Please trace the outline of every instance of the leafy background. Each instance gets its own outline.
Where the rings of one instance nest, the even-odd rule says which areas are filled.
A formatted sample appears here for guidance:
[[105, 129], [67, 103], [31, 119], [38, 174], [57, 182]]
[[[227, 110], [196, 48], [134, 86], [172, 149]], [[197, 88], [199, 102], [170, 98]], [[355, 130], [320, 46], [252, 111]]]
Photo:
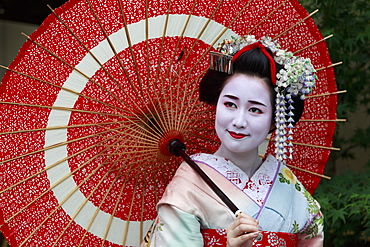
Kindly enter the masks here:
[[326, 168], [326, 174], [332, 176], [331, 180], [323, 180], [314, 195], [321, 205], [325, 218], [325, 247], [354, 246], [359, 247], [370, 246], [370, 158], [368, 151], [370, 142], [370, 45], [370, 0], [357, 0], [353, 1], [343, 0], [299, 0], [304, 7], [311, 13], [314, 9], [319, 9], [318, 13], [312, 16], [325, 37], [333, 33], [334, 37], [327, 41], [329, 51], [333, 62], [343, 61], [343, 65], [337, 66], [335, 70], [339, 90], [347, 90], [347, 94], [339, 95], [338, 118], [348, 119], [346, 123], [338, 123], [333, 146], [342, 148], [340, 152], [333, 152]]
[[[346, 123], [338, 123], [337, 131], [333, 146], [342, 148], [340, 152], [333, 152], [326, 168], [325, 174], [331, 176], [332, 180], [323, 180], [315, 193], [315, 198], [322, 204], [322, 210], [325, 215], [325, 247], [355, 246], [357, 247], [370, 246], [370, 156], [368, 151], [370, 143], [370, 28], [370, 0], [299, 0], [309, 13], [318, 8], [318, 13], [312, 16], [325, 37], [333, 33], [334, 37], [327, 41], [328, 46], [333, 62], [343, 61], [343, 65], [335, 66], [338, 90], [347, 90], [347, 94], [339, 95], [338, 118], [348, 119]], [[39, 25], [50, 11], [46, 8], [46, 3], [55, 8], [67, 0], [0, 0], [0, 20], [11, 20], [24, 23], [31, 23]], [[6, 246], [6, 241], [2, 242], [0, 237], [0, 246]], [[4, 47], [2, 55], [7, 52]], [[31, 30], [34, 26], [26, 28]]]

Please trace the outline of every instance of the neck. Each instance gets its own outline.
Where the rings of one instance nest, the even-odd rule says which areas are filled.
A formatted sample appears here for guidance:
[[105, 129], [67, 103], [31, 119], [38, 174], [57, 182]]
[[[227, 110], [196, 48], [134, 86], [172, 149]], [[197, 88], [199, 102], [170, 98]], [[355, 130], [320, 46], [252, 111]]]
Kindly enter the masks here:
[[248, 177], [252, 177], [253, 175], [257, 170], [260, 166], [262, 162], [260, 157], [258, 155], [258, 149], [252, 151], [248, 153], [239, 154], [227, 152], [223, 152], [223, 151], [224, 150], [220, 149], [213, 153], [216, 155], [232, 161], [233, 163], [245, 172], [248, 176]]

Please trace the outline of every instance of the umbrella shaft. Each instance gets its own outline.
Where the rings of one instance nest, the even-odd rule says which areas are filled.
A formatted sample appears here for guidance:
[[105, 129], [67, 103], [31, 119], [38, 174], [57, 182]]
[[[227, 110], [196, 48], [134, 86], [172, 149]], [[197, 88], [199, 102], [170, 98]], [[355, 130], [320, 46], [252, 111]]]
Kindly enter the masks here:
[[178, 154], [198, 173], [207, 184], [217, 195], [229, 208], [234, 214], [239, 210], [235, 205], [223, 192], [204, 172], [186, 153], [185, 150], [181, 149], [182, 150], [178, 150]]

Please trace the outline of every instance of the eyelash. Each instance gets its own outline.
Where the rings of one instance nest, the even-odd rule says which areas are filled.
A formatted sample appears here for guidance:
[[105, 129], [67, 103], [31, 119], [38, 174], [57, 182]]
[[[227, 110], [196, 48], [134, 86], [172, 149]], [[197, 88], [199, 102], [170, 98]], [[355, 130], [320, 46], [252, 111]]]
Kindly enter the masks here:
[[[258, 108], [254, 107], [252, 107], [248, 110], [254, 113], [261, 114], [264, 112]], [[231, 102], [225, 102], [224, 105], [229, 108], [236, 108], [236, 104], [235, 104]]]

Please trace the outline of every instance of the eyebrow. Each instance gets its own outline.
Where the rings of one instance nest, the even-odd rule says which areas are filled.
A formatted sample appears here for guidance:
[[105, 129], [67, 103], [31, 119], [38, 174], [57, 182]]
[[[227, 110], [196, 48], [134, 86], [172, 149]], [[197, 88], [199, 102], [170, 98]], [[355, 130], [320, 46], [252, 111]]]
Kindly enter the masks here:
[[[262, 106], [267, 107], [266, 105], [258, 101], [250, 100], [247, 101], [253, 104], [261, 105]], [[223, 95], [223, 97], [225, 97], [235, 100], [239, 100], [239, 98], [233, 95]]]

